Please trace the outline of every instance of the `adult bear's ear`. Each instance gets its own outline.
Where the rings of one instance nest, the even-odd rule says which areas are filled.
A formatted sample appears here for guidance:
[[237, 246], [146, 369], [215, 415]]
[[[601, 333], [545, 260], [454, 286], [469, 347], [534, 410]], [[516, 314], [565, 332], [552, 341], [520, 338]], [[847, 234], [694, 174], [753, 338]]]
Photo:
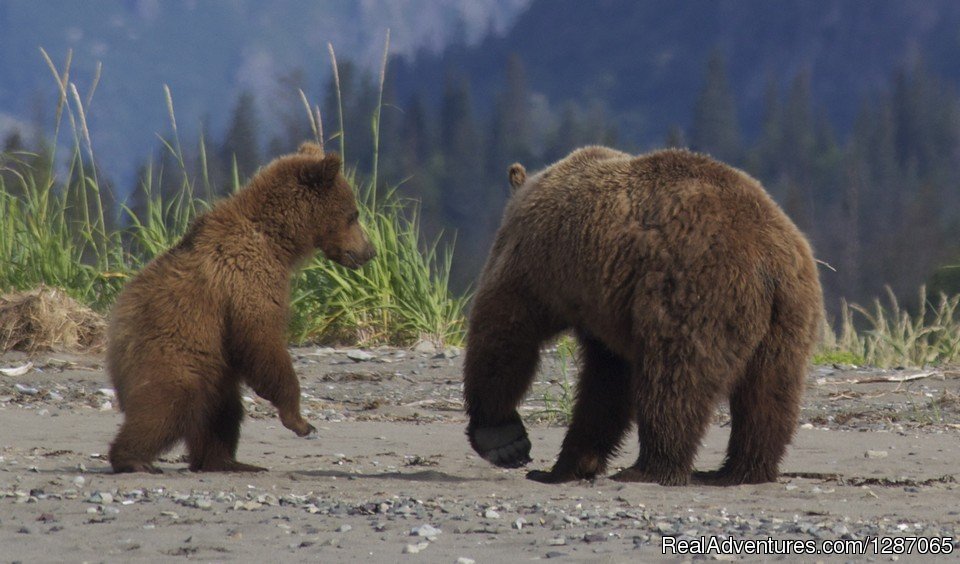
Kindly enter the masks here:
[[523, 185], [526, 179], [526, 171], [523, 165], [519, 163], [513, 163], [508, 170], [508, 176], [511, 187], [511, 191], [516, 191], [519, 187]]
[[332, 185], [340, 171], [342, 165], [342, 161], [338, 153], [333, 152], [326, 154], [321, 160], [314, 160], [306, 163], [300, 171], [299, 179], [302, 184], [309, 187], [324, 188]]

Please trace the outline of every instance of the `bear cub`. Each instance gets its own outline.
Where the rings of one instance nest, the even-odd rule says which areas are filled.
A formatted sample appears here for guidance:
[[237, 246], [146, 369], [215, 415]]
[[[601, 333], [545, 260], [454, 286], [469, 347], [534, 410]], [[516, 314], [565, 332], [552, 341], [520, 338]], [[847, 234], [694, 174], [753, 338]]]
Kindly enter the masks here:
[[108, 455], [114, 472], [160, 472], [153, 464], [156, 458], [182, 440], [186, 443], [191, 471], [260, 471], [265, 469], [236, 461], [242, 416], [241, 383], [245, 383], [277, 408], [282, 425], [303, 437], [316, 430], [300, 414], [300, 387], [285, 345], [291, 272], [318, 247], [326, 258], [356, 269], [376, 255], [360, 225], [353, 191], [341, 173], [341, 158], [335, 153], [324, 155], [321, 146], [306, 142], [295, 154], [281, 156], [257, 172], [246, 187], [197, 218], [178, 244], [151, 261], [123, 290], [114, 306], [108, 328], [107, 366], [124, 419]]
[[[571, 422], [553, 469], [527, 473], [531, 480], [554, 483], [601, 476], [633, 423], [638, 428], [640, 453], [635, 463], [612, 477], [617, 480], [679, 485], [691, 482], [724, 485], [775, 481], [783, 454], [796, 429], [808, 361], [820, 329], [822, 297], [813, 253], [805, 237], [752, 177], [703, 155], [681, 150], [664, 150], [636, 157], [604, 147], [586, 147], [529, 177], [521, 164], [510, 166], [509, 178], [513, 191], [485, 266], [470, 317], [464, 369], [464, 393], [470, 444], [484, 459], [505, 468], [528, 464], [531, 445], [517, 408], [535, 376], [541, 346], [562, 331], [572, 330], [580, 347], [580, 374]], [[732, 422], [725, 462], [718, 471], [693, 473], [693, 463], [718, 401], [729, 400]]]

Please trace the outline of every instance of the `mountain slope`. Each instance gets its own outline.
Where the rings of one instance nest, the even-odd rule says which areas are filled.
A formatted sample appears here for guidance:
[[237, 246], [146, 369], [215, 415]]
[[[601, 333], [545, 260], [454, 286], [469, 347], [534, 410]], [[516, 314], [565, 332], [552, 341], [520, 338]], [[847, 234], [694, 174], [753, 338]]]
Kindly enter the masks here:
[[623, 135], [635, 141], [659, 140], [670, 125], [687, 123], [711, 53], [717, 49], [723, 54], [747, 131], [756, 131], [763, 96], [771, 79], [783, 85], [802, 71], [810, 72], [814, 99], [827, 109], [832, 122], [848, 127], [862, 98], [875, 95], [897, 68], [922, 60], [934, 72], [956, 83], [960, 78], [960, 3], [944, 0], [919, 2], [832, 0], [812, 2], [771, 2], [764, 0], [645, 0], [600, 0], [592, 3], [575, 0], [535, 0], [502, 38], [492, 38], [473, 47], [455, 47], [442, 54], [425, 54], [407, 66], [399, 77], [401, 92], [410, 92], [442, 83], [443, 73], [452, 68], [469, 77], [480, 102], [488, 105], [503, 69], [507, 55], [516, 52], [525, 64], [531, 88], [557, 103], [568, 99], [583, 104], [599, 100], [619, 118]]
[[222, 129], [240, 90], [250, 90], [260, 99], [262, 116], [271, 119], [271, 102], [276, 96], [276, 78], [301, 68], [308, 81], [306, 91], [316, 101], [330, 69], [326, 43], [333, 43], [341, 60], [351, 59], [370, 69], [379, 64], [386, 28], [392, 28], [391, 46], [394, 54], [441, 48], [459, 28], [468, 37], [478, 38], [489, 29], [502, 29], [529, 0], [409, 0], [401, 2], [378, 0], [307, 2], [288, 0], [257, 2], [253, 0], [209, 1], [187, 0], [86, 0], [82, 2], [37, 2], [33, 0], [0, 0], [0, 126], [16, 124], [27, 128], [40, 119], [49, 135], [58, 88], [38, 51], [41, 46], [62, 66], [68, 49], [74, 51], [71, 77], [84, 97], [90, 86], [97, 62], [103, 62], [103, 75], [88, 116], [95, 146], [108, 173], [128, 180], [135, 164], [158, 145], [154, 133], [170, 131], [162, 85], [170, 85], [184, 142], [194, 143], [200, 120], [207, 120], [216, 134]]

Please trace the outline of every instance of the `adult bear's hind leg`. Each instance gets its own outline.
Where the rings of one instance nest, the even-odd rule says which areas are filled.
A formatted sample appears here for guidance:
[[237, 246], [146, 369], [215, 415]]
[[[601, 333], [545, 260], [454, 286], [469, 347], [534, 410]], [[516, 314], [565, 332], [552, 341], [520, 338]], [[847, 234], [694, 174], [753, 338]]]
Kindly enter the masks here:
[[618, 356], [597, 340], [585, 336], [580, 338], [582, 363], [572, 421], [564, 440], [558, 460], [551, 471], [530, 471], [527, 476], [531, 480], [547, 483], [554, 483], [591, 478], [604, 472], [609, 458], [617, 451], [631, 422], [633, 414], [633, 390], [630, 367], [626, 360]]
[[612, 476], [614, 480], [626, 482], [652, 482], [664, 485], [684, 485], [689, 482], [695, 457], [713, 414], [715, 403], [726, 376], [723, 369], [708, 362], [698, 362], [693, 346], [670, 349], [664, 347], [656, 357], [660, 362], [645, 362], [641, 369], [646, 373], [636, 375], [638, 388], [636, 392], [637, 408], [636, 414], [640, 444], [640, 454], [635, 464]]
[[772, 482], [777, 480], [780, 462], [796, 430], [807, 365], [806, 351], [797, 338], [785, 339], [775, 328], [760, 347], [748, 365], [745, 376], [732, 391], [730, 402], [732, 424], [726, 459], [720, 471], [695, 473], [695, 481], [711, 485], [731, 485]]

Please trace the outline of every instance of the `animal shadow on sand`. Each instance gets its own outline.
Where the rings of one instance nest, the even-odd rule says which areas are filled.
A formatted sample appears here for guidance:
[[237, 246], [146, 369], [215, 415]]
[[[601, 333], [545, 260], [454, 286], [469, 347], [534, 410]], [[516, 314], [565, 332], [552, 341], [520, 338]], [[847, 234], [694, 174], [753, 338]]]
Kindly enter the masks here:
[[384, 479], [408, 481], [414, 482], [459, 483], [475, 481], [488, 481], [488, 478], [468, 478], [434, 470], [425, 470], [410, 472], [395, 471], [371, 473], [354, 473], [336, 470], [317, 470], [301, 471], [287, 472], [288, 476], [294, 479], [301, 477], [317, 478], [322, 477], [330, 477], [351, 479]]

